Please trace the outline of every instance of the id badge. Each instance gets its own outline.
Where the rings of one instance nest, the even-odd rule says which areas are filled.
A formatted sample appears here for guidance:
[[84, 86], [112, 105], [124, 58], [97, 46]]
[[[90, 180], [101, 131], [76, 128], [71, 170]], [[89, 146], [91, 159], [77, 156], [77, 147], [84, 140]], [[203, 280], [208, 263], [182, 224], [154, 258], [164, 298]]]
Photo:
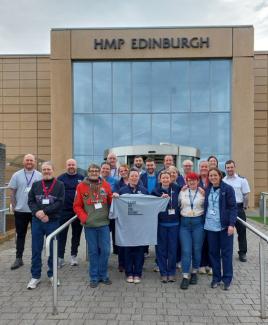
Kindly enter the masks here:
[[102, 204], [100, 203], [95, 203], [94, 206], [96, 210], [99, 209], [101, 209], [102, 208]]
[[171, 215], [175, 215], [175, 209], [168, 209], [168, 214]]
[[212, 209], [209, 211], [210, 215], [215, 216], [216, 215], [216, 211]]
[[42, 204], [44, 204], [45, 205], [50, 203], [49, 200], [50, 199], [42, 199]]
[[29, 192], [31, 189], [31, 187], [26, 187], [24, 191], [25, 193], [29, 193]]

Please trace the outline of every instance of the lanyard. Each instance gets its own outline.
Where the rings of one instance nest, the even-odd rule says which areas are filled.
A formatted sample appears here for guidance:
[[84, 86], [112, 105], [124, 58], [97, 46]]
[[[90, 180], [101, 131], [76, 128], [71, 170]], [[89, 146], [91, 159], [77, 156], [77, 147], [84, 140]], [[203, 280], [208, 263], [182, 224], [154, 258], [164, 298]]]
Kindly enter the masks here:
[[170, 196], [170, 207], [172, 210], [172, 199], [173, 191], [171, 187]]
[[48, 189], [46, 188], [44, 180], [42, 180], [42, 185], [43, 191], [45, 195], [45, 196], [47, 199], [49, 195], [52, 191], [54, 187], [56, 182], [56, 178], [54, 178], [52, 183], [50, 187]]
[[189, 197], [191, 208], [192, 211], [193, 209], [194, 201], [196, 197], [198, 192], [198, 187], [195, 192], [193, 199], [192, 196], [190, 188], [189, 190]]
[[[213, 188], [211, 188], [210, 195], [211, 193], [212, 206], [214, 210], [215, 204], [218, 200], [219, 196], [219, 192], [220, 192], [218, 188], [215, 192]], [[216, 195], [214, 199], [214, 194], [216, 194]]]
[[89, 183], [90, 191], [92, 191], [93, 201], [94, 202], [99, 202], [99, 194], [101, 183], [101, 179], [98, 179], [98, 182], [95, 184]]
[[30, 179], [27, 178], [27, 174], [26, 173], [24, 169], [24, 172], [27, 185], [28, 188], [29, 186], [30, 185], [34, 175], [35, 171], [32, 172]]

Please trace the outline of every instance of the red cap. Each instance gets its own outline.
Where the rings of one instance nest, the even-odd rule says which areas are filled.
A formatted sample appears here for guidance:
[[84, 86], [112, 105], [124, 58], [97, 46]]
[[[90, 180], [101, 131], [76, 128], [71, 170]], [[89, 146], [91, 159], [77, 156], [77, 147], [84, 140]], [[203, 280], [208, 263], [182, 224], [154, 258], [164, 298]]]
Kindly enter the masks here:
[[187, 174], [185, 178], [187, 180], [185, 181], [192, 180], [199, 180], [199, 175], [198, 174], [194, 172], [191, 172]]

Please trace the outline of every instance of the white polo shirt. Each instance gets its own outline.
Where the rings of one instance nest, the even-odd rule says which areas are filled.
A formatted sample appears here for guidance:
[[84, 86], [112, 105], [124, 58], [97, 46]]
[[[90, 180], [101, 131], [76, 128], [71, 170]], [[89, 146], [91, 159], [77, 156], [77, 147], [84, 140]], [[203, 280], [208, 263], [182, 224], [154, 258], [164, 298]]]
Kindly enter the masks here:
[[223, 181], [233, 187], [235, 192], [236, 202], [239, 203], [243, 203], [243, 195], [244, 195], [250, 192], [250, 188], [248, 182], [246, 178], [241, 177], [235, 173], [233, 177], [232, 175], [231, 177], [227, 175], [223, 178]]

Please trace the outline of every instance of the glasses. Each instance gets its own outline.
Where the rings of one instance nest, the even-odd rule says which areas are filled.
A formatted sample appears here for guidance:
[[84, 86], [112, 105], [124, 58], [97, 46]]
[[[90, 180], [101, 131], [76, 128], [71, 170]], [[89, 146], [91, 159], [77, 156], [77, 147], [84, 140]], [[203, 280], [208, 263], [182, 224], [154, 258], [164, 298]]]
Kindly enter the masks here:
[[97, 170], [89, 170], [89, 173], [99, 173], [99, 170], [95, 169]]

